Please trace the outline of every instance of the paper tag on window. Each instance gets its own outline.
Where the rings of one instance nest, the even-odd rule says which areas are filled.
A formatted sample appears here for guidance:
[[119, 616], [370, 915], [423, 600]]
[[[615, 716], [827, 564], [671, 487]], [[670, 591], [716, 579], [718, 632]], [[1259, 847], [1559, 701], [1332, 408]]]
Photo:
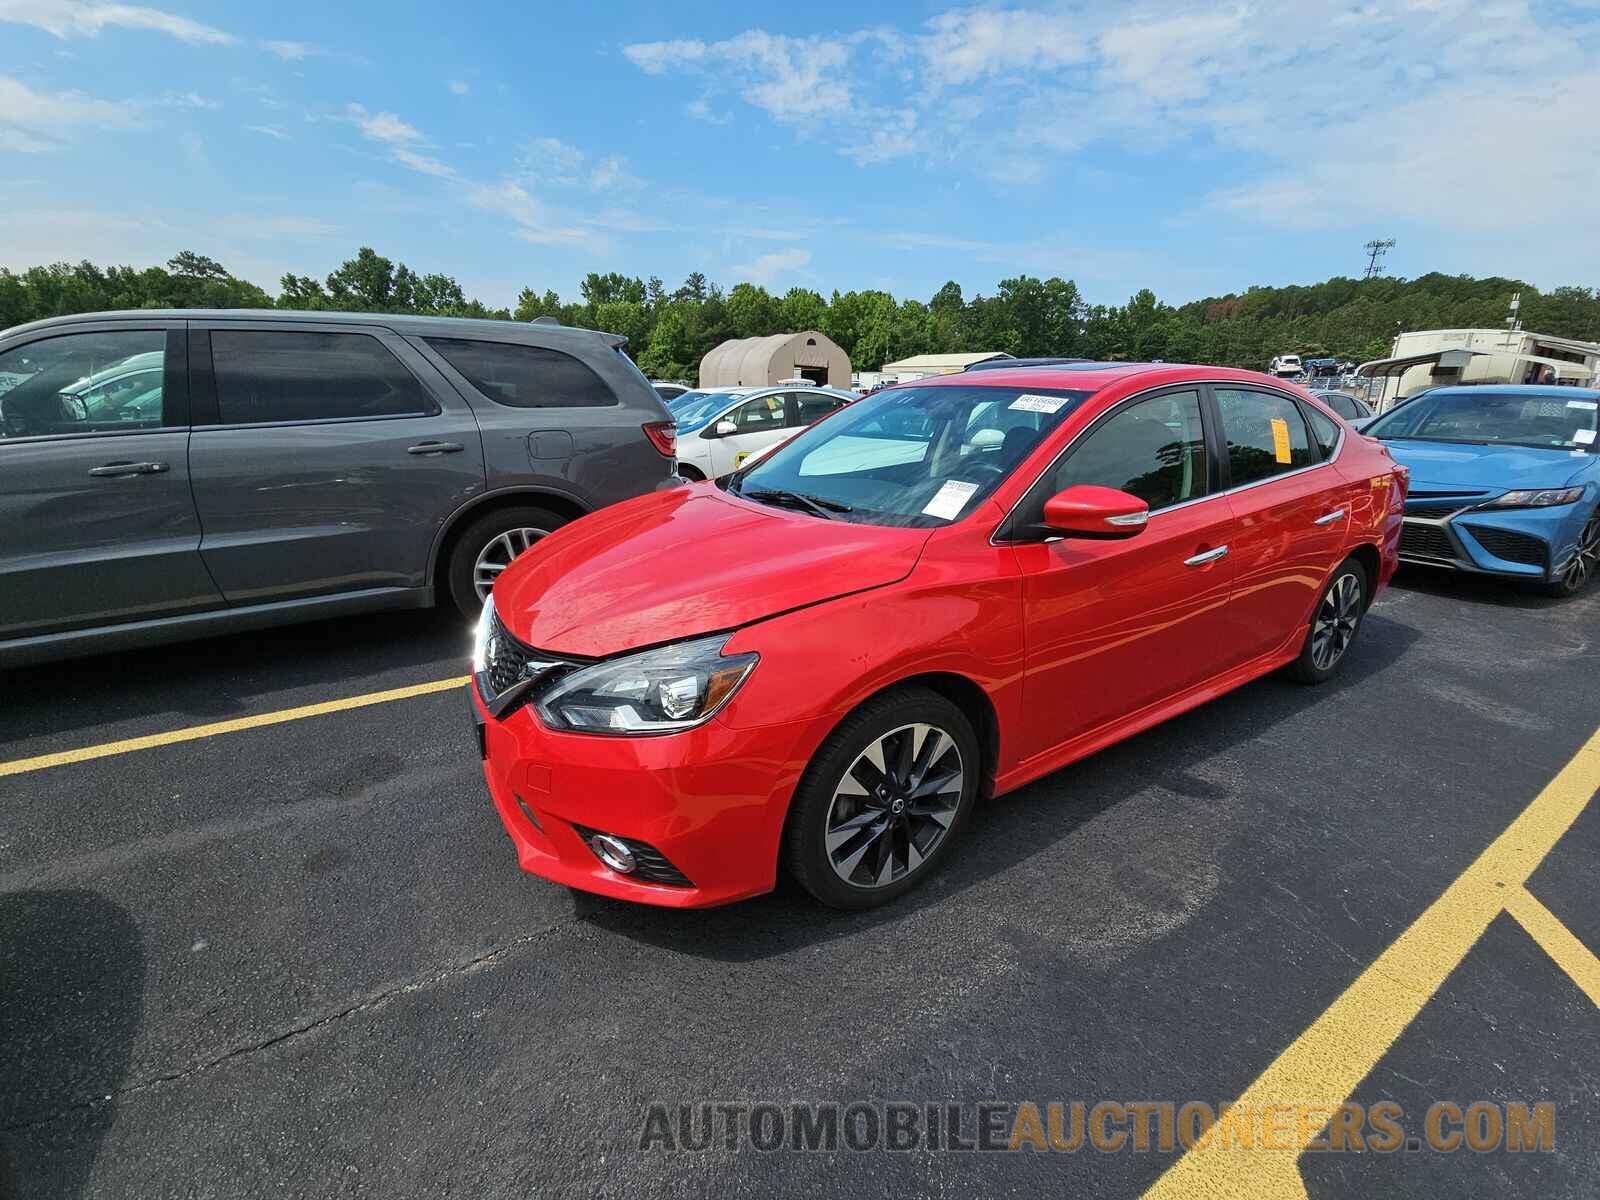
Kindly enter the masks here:
[[1292, 464], [1292, 458], [1289, 429], [1286, 419], [1279, 417], [1272, 417], [1270, 421], [1274, 447], [1275, 461], [1280, 464]]
[[1034, 394], [1021, 394], [1008, 405], [1011, 410], [1048, 414], [1056, 414], [1068, 401], [1068, 397], [1057, 397]]
[[1596, 437], [1596, 430], [1592, 429], [1580, 429], [1575, 432], [1573, 440], [1578, 444], [1583, 445], [1587, 445], [1595, 443]]
[[1600, 402], [1583, 400], [1569, 400], [1566, 405], [1567, 408], [1585, 411], [1596, 411], [1600, 406]]
[[959, 515], [968, 500], [978, 489], [978, 484], [969, 481], [946, 481], [939, 491], [922, 510], [923, 514], [948, 520], [952, 520]]

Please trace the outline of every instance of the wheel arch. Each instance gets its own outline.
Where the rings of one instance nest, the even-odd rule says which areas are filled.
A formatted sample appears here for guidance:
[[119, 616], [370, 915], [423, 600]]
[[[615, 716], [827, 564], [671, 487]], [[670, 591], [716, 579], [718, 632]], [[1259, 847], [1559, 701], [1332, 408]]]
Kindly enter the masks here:
[[1379, 580], [1381, 567], [1381, 560], [1377, 548], [1370, 543], [1363, 542], [1353, 547], [1346, 556], [1346, 561], [1352, 560], [1362, 567], [1367, 579], [1363, 611], [1371, 607]]
[[593, 510], [570, 495], [538, 487], [522, 487], [511, 489], [502, 489], [476, 498], [456, 511], [446, 520], [434, 542], [428, 576], [433, 585], [436, 599], [448, 596], [448, 582], [445, 577], [453, 551], [462, 531], [476, 519], [498, 510], [533, 505], [546, 508], [570, 522]]

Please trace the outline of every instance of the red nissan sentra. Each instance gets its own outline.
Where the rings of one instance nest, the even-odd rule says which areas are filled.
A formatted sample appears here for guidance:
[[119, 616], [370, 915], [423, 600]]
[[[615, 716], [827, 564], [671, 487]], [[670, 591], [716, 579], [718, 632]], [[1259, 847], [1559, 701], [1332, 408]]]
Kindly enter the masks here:
[[961, 827], [980, 797], [1006, 792], [1279, 667], [1312, 684], [1337, 673], [1373, 597], [1395, 571], [1406, 472], [1307, 393], [1256, 373], [1194, 366], [1081, 364], [955, 374], [882, 391], [825, 419], [754, 465], [721, 480], [643, 496], [593, 514], [545, 537], [501, 574], [477, 628], [473, 692], [489, 789], [524, 869], [570, 886], [642, 902], [683, 907], [724, 903], [771, 890], [782, 865], [824, 904], [861, 909], [902, 895], [960, 850]]

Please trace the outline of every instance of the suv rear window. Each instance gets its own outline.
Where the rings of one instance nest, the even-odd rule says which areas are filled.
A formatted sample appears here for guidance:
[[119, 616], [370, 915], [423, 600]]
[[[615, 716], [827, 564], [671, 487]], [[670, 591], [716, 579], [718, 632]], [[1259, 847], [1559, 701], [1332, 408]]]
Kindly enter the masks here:
[[210, 334], [220, 422], [227, 424], [372, 418], [430, 414], [437, 410], [414, 376], [381, 342], [368, 334], [275, 330], [268, 331], [214, 329]]
[[482, 394], [501, 405], [522, 408], [557, 408], [614, 406], [620, 401], [592, 369], [572, 355], [544, 347], [466, 339], [428, 338], [423, 339]]

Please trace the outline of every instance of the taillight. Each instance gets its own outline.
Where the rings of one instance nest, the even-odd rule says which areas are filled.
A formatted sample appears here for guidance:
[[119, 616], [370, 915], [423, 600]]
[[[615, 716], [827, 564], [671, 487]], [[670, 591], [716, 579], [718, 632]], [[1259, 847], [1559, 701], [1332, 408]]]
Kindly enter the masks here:
[[675, 456], [676, 426], [673, 420], [646, 423], [641, 427], [656, 450], [664, 456], [669, 458]]

